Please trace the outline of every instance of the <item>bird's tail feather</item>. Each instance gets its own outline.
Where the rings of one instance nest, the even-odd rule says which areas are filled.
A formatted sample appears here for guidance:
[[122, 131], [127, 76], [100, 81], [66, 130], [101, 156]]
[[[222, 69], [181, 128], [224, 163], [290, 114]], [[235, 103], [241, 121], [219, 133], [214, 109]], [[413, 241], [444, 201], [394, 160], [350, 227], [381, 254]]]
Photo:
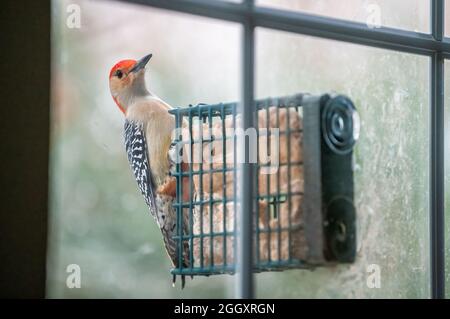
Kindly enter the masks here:
[[[160, 198], [160, 203], [159, 207], [165, 207], [163, 208], [166, 213], [165, 217], [158, 220], [159, 225], [163, 236], [163, 240], [167, 254], [171, 260], [173, 267], [179, 267], [180, 265], [178, 261], [179, 257], [179, 251], [180, 243], [179, 239], [175, 239], [174, 237], [177, 233], [178, 229], [176, 222], [176, 213], [172, 206], [173, 198], [169, 198]], [[187, 240], [183, 240], [182, 264], [181, 264], [184, 269], [190, 267], [190, 255], [189, 244]], [[183, 224], [183, 235], [185, 236], [189, 234], [189, 228], [188, 221], [184, 217]], [[182, 289], [185, 284], [185, 276], [183, 275], [181, 276], [182, 284]], [[173, 285], [175, 282], [175, 276], [173, 279]], [[157, 214], [161, 217], [163, 215]]]

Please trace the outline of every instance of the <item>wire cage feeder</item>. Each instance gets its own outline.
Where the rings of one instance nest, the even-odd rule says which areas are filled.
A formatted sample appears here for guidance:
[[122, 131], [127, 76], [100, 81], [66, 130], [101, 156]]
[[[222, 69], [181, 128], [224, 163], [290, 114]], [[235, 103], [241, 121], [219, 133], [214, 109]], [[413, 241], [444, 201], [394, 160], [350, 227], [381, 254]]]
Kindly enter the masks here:
[[[304, 94], [255, 101], [256, 128], [252, 131], [239, 131], [240, 116], [237, 112], [237, 103], [203, 104], [170, 110], [175, 117], [177, 130], [172, 144], [176, 145], [174, 158], [176, 164], [172, 175], [177, 179], [177, 196], [174, 206], [177, 216], [176, 243], [180, 262], [170, 271], [175, 275], [210, 275], [236, 272], [236, 230], [239, 187], [247, 187], [239, 183], [238, 175], [240, 156], [237, 146], [239, 132], [248, 138], [250, 151], [248, 160], [254, 162], [256, 167], [255, 187], [254, 202], [254, 272], [277, 271], [295, 268], [310, 268], [323, 265], [352, 262], [355, 257], [355, 223], [356, 213], [353, 201], [353, 148], [359, 132], [359, 122], [356, 110], [351, 100], [345, 96], [327, 94], [316, 96]], [[189, 253], [185, 254], [187, 246]]]

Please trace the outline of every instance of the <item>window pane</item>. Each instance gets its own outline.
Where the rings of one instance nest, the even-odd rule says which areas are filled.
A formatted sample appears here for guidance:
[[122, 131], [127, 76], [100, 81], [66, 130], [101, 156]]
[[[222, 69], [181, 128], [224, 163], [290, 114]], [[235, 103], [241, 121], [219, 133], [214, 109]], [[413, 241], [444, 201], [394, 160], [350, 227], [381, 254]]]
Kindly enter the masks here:
[[257, 0], [256, 3], [263, 6], [296, 11], [359, 22], [366, 23], [370, 26], [384, 26], [428, 33], [430, 30], [430, 2], [426, 0], [380, 0], [376, 1], [356, 0], [261, 0]]
[[[334, 91], [345, 94], [354, 101], [361, 119], [361, 132], [355, 154], [355, 201], [357, 209], [357, 261], [353, 264], [327, 268], [320, 268], [312, 272], [299, 270], [276, 273], [264, 273], [257, 276], [258, 297], [308, 297], [349, 297], [418, 298], [429, 297], [429, 180], [429, 59], [424, 57], [267, 30], [258, 28], [256, 53], [257, 97], [287, 95], [301, 92], [320, 93]], [[367, 266], [377, 264], [381, 271], [381, 288], [367, 288], [368, 277]]]
[[444, 79], [445, 87], [445, 95], [444, 93], [445, 101], [445, 223], [446, 227], [445, 236], [446, 268], [446, 281], [445, 285], [446, 291], [446, 298], [450, 298], [450, 251], [449, 253], [450, 245], [450, 61], [446, 59], [445, 64], [445, 81]]
[[445, 35], [448, 37], [450, 37], [450, 0], [446, 0], [444, 6], [445, 4]]
[[[193, 281], [187, 279], [187, 288], [181, 292], [179, 278], [175, 289], [171, 286], [170, 263], [162, 243], [160, 232], [139, 192], [128, 163], [123, 142], [123, 115], [115, 105], [109, 92], [108, 77], [110, 69], [117, 61], [127, 58], [139, 58], [151, 52], [153, 56], [146, 75], [152, 91], [173, 106], [185, 106], [189, 103], [227, 101], [234, 101], [239, 98], [240, 26], [201, 18], [115, 2], [99, 1], [75, 1], [81, 8], [81, 28], [69, 28], [67, 24], [67, 5], [74, 4], [73, 0], [53, 1], [53, 57], [51, 175], [51, 220], [48, 268], [48, 297], [73, 297], [147, 297], [151, 298], [184, 297], [229, 297], [228, 292], [234, 291], [224, 284], [233, 281], [231, 276], [196, 277]], [[66, 266], [77, 263], [81, 268], [81, 289], [68, 289], [66, 285]]]

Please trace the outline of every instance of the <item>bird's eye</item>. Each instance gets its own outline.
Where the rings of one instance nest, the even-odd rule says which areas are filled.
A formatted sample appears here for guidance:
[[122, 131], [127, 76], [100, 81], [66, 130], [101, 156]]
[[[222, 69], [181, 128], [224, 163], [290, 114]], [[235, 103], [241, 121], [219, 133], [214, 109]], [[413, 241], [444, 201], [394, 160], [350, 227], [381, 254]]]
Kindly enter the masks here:
[[123, 74], [124, 73], [120, 70], [118, 70], [116, 71], [116, 75], [120, 80], [122, 78]]

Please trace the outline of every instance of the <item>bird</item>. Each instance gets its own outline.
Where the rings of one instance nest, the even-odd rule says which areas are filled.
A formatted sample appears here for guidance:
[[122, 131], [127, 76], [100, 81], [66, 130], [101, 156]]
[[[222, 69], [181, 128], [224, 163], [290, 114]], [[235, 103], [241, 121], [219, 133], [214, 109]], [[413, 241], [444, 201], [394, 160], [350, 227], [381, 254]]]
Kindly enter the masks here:
[[[174, 267], [189, 267], [189, 244], [187, 240], [183, 240], [183, 260], [179, 261], [178, 248], [180, 241], [172, 237], [178, 233], [176, 211], [172, 205], [176, 197], [176, 179], [170, 174], [173, 163], [170, 158], [169, 153], [172, 143], [172, 132], [175, 128], [175, 118], [168, 112], [172, 107], [147, 89], [145, 81], [146, 65], [152, 57], [151, 53], [138, 60], [128, 59], [117, 62], [111, 69], [109, 75], [109, 84], [110, 92], [114, 101], [125, 117], [124, 126], [124, 142], [128, 160], [139, 188], [151, 213], [160, 229], [166, 251]], [[189, 234], [188, 220], [183, 215], [183, 235]], [[183, 289], [185, 284], [185, 276], [181, 275]], [[176, 277], [174, 274], [171, 284], [175, 285]]]

